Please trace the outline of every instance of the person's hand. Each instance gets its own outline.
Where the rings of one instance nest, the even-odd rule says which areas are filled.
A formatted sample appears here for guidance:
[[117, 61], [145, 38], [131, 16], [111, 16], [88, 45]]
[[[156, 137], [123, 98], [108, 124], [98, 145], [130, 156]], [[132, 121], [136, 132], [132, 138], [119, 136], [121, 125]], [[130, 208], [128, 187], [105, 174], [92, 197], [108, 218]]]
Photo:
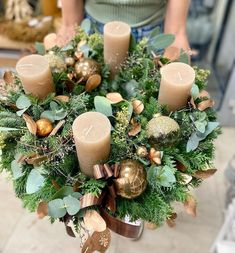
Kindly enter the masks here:
[[57, 34], [56, 43], [57, 46], [62, 47], [69, 43], [72, 40], [76, 33], [76, 26], [74, 25], [70, 26], [66, 26], [62, 25], [62, 26]]
[[186, 34], [176, 34], [175, 36], [175, 40], [172, 45], [165, 50], [164, 56], [172, 61], [178, 60], [180, 56], [180, 52], [182, 48], [189, 56], [189, 59], [190, 61], [191, 51], [187, 36]]

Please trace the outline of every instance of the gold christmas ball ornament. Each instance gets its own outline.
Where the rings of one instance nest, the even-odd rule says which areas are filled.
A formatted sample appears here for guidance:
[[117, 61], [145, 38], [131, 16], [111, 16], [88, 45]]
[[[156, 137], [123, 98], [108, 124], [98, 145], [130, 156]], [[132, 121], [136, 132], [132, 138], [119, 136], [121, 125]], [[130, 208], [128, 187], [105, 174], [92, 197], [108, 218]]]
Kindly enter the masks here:
[[91, 59], [82, 59], [82, 60], [76, 63], [75, 66], [75, 72], [77, 76], [80, 80], [81, 77], [83, 81], [87, 81], [91, 76], [96, 74], [100, 74], [100, 66], [95, 60]]
[[120, 171], [119, 178], [115, 180], [115, 185], [117, 192], [117, 194], [123, 197], [124, 198], [131, 199], [135, 198], [139, 196], [143, 193], [146, 188], [147, 184], [147, 174], [144, 168], [139, 162], [132, 160], [126, 160], [120, 163]]
[[53, 126], [51, 122], [47, 119], [38, 119], [40, 120], [36, 121], [37, 131], [37, 135], [41, 137], [45, 137], [49, 135], [52, 131], [53, 130]]
[[178, 136], [180, 128], [178, 123], [173, 119], [167, 116], [157, 115], [154, 118], [149, 121], [146, 127], [146, 133], [148, 138], [150, 139], [151, 143], [157, 147], [160, 145], [169, 145], [175, 142]]
[[74, 66], [75, 62], [75, 59], [72, 57], [66, 57], [65, 60], [66, 65], [69, 66]]

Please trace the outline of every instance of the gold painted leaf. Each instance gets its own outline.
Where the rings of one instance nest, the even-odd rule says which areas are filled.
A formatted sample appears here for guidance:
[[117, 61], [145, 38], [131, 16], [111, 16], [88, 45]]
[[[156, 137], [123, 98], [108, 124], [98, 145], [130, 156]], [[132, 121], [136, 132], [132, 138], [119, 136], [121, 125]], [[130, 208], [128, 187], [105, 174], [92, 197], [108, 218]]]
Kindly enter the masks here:
[[106, 94], [106, 98], [110, 101], [111, 104], [116, 104], [123, 101], [124, 100], [120, 93], [116, 92], [114, 92]]
[[205, 97], [210, 98], [210, 96], [209, 92], [205, 91], [207, 90], [202, 90], [199, 94], [199, 98], [201, 98]]
[[131, 130], [129, 131], [128, 135], [130, 136], [134, 136], [138, 135], [141, 131], [141, 125], [137, 123], [133, 125]]
[[202, 179], [206, 179], [210, 177], [216, 173], [217, 169], [207, 169], [209, 170], [202, 171], [198, 171], [193, 175], [195, 178]]
[[87, 81], [86, 83], [85, 90], [88, 92], [90, 92], [96, 88], [101, 84], [102, 79], [100, 75], [98, 74], [93, 74], [95, 75], [90, 76]]
[[43, 201], [39, 203], [37, 210], [38, 217], [39, 219], [43, 219], [44, 217], [48, 215], [48, 204], [44, 201]]
[[59, 95], [54, 98], [54, 99], [65, 103], [69, 102], [69, 98], [70, 100], [69, 96], [61, 95]]
[[84, 217], [84, 223], [86, 228], [91, 231], [102, 232], [106, 230], [106, 222], [104, 220], [98, 212], [94, 210], [87, 210]]
[[199, 103], [197, 107], [199, 109], [197, 110], [203, 111], [208, 108], [213, 107], [215, 104], [214, 100], [210, 99], [203, 101]]
[[23, 116], [24, 121], [25, 119], [26, 125], [27, 127], [30, 132], [31, 133], [36, 136], [37, 131], [37, 127], [36, 123], [29, 115], [24, 113]]
[[195, 198], [190, 195], [189, 195], [187, 199], [184, 203], [184, 206], [186, 213], [194, 217], [196, 217], [196, 206], [197, 206]]
[[48, 160], [48, 156], [44, 155], [40, 156], [35, 155], [37, 156], [35, 156], [28, 158], [25, 159], [28, 164], [37, 166], [41, 164], [43, 162]]
[[14, 83], [15, 78], [12, 72], [13, 71], [6, 71], [3, 76], [3, 78], [6, 84], [11, 85], [15, 84]]

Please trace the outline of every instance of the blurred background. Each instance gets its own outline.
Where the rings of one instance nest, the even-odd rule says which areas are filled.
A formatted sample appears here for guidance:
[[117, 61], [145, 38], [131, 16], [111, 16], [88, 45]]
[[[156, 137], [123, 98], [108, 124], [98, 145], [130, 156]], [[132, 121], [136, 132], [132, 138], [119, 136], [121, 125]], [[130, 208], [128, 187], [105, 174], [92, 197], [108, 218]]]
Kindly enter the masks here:
[[[235, 247], [235, 47], [234, 43], [235, 35], [235, 0], [192, 0], [187, 24], [189, 40], [194, 51], [193, 63], [211, 70], [211, 74], [208, 84], [208, 91], [215, 100], [220, 122], [223, 127], [223, 133], [216, 142], [216, 156], [215, 165], [218, 170], [215, 176], [209, 179], [194, 193], [198, 200], [198, 214], [196, 219], [192, 219], [185, 214], [181, 206], [175, 206], [178, 213], [177, 226], [173, 228], [164, 227], [153, 230], [145, 229], [142, 238], [137, 242], [114, 235], [112, 245], [108, 252], [118, 252], [137, 253], [141, 252], [156, 253], [204, 253], [208, 252], [215, 253], [235, 253]], [[30, 214], [22, 208], [20, 201], [15, 198], [11, 184], [7, 179], [7, 175], [2, 174], [0, 178], [0, 253], [27, 253], [31, 252], [38, 253], [66, 252], [73, 253], [80, 251], [79, 240], [67, 237], [62, 223], [51, 226], [48, 220], [39, 221], [35, 214]], [[61, 20], [61, 13], [60, 6], [56, 0], [32, 0], [28, 1], [37, 17], [19, 27], [15, 22], [3, 20], [6, 13], [5, 0], [0, 0], [0, 77], [7, 69], [13, 69], [17, 60], [22, 56], [32, 51], [35, 41], [40, 41], [48, 33], [59, 28]], [[8, 14], [11, 15], [10, 9]]]

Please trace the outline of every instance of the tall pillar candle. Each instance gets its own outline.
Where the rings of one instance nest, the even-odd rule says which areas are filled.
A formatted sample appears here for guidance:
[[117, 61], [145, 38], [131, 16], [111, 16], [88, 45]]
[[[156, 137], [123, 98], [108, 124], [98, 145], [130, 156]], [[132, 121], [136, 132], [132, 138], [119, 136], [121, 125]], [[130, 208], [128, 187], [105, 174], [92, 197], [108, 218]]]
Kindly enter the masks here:
[[123, 22], [115, 21], [107, 23], [104, 27], [104, 58], [105, 62], [109, 67], [109, 69], [111, 73], [111, 77], [115, 77], [114, 76], [118, 71], [120, 66], [124, 61], [128, 54], [129, 47], [130, 41], [131, 29], [129, 25]]
[[174, 62], [164, 66], [160, 70], [161, 76], [161, 80], [159, 93], [158, 102], [163, 105], [168, 105], [168, 107], [171, 111], [175, 111], [180, 109], [186, 106], [188, 99], [190, 96], [190, 92], [195, 79], [195, 72], [193, 68], [187, 64], [178, 62]]
[[98, 112], [86, 112], [76, 118], [72, 126], [74, 139], [75, 141], [77, 153], [78, 158], [81, 171], [88, 176], [93, 177], [93, 165], [106, 162], [109, 156], [110, 151], [111, 135], [111, 125], [109, 119], [104, 115]]
[[55, 87], [53, 81], [51, 72], [49, 64], [45, 57], [44, 57], [40, 55], [33, 54], [33, 55], [26, 56], [22, 58], [17, 62], [16, 66], [16, 70], [22, 83], [24, 90], [26, 94], [31, 94], [41, 99], [45, 98], [49, 93], [55, 92]]

